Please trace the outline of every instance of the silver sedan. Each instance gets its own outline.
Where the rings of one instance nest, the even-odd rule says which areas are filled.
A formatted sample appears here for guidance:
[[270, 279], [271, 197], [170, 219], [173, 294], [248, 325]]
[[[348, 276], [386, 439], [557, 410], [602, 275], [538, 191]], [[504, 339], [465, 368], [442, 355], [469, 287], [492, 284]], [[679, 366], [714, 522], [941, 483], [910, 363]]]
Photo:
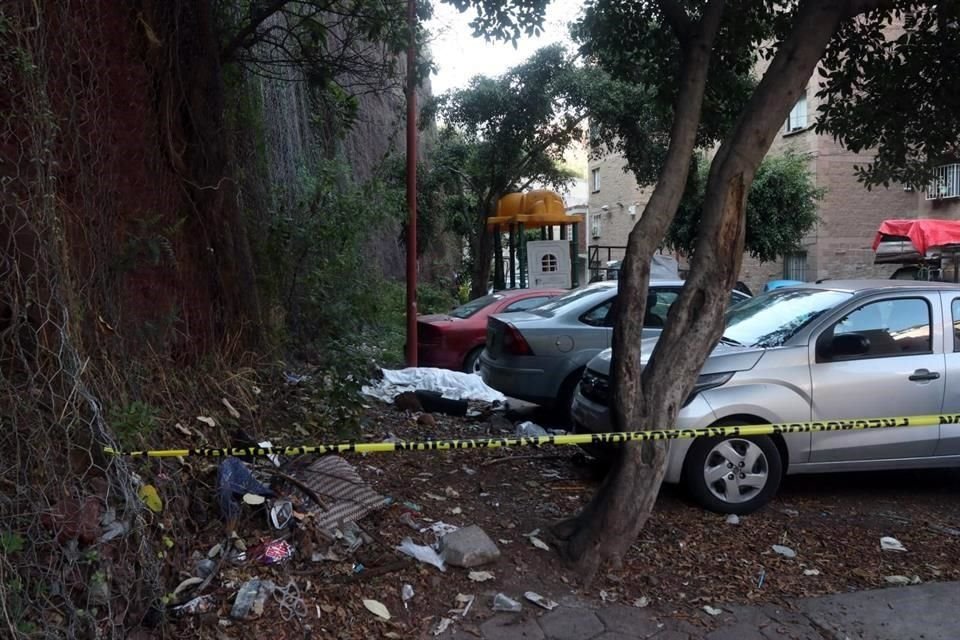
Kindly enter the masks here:
[[[559, 409], [565, 419], [568, 415], [573, 393], [588, 361], [611, 344], [613, 323], [617, 312], [617, 281], [605, 281], [592, 284], [572, 291], [530, 311], [494, 315], [488, 321], [486, 346], [480, 357], [480, 371], [485, 383], [509, 396]], [[658, 280], [650, 282], [644, 322], [644, 338], [659, 335], [666, 320], [668, 309], [676, 299], [683, 285], [683, 280]], [[750, 297], [745, 294], [735, 290], [731, 295], [734, 303]]]
[[[680, 429], [729, 424], [755, 424], [960, 413], [960, 285], [887, 280], [834, 282], [770, 291], [728, 311], [723, 341], [708, 358], [694, 389], [677, 418]], [[960, 466], [960, 424], [944, 424], [886, 429], [787, 434], [771, 436], [703, 438], [670, 442], [666, 482], [685, 484], [692, 496], [708, 509], [729, 513], [748, 513], [762, 506], [776, 493], [783, 474]], [[605, 432], [611, 429], [608, 407], [610, 356], [609, 349], [589, 362], [572, 405], [574, 429], [583, 432]], [[643, 341], [643, 362], [650, 356], [656, 340]], [[631, 430], [662, 428], [667, 425], [630, 425]]]

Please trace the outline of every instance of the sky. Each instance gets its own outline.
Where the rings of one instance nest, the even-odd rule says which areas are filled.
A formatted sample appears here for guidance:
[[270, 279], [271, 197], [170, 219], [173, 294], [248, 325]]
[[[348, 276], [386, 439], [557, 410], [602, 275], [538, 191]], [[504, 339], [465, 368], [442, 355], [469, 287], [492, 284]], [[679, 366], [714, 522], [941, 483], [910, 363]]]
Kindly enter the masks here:
[[537, 38], [527, 37], [519, 38], [516, 50], [511, 43], [487, 42], [481, 38], [473, 38], [469, 23], [475, 14], [472, 9], [462, 14], [449, 4], [437, 1], [434, 5], [434, 18], [426, 25], [432, 34], [431, 51], [439, 72], [430, 77], [434, 94], [440, 94], [452, 88], [465, 86], [468, 80], [476, 74], [498, 75], [510, 67], [521, 63], [539, 48], [558, 42], [570, 44], [567, 25], [579, 14], [583, 2], [571, 0], [555, 0], [548, 5], [543, 34]]
[[[488, 42], [481, 38], [474, 38], [469, 23], [475, 15], [472, 9], [462, 14], [451, 5], [441, 2], [434, 3], [434, 16], [427, 25], [431, 33], [430, 50], [438, 71], [431, 76], [431, 90], [435, 96], [454, 88], [464, 87], [473, 76], [480, 74], [491, 76], [500, 75], [509, 68], [520, 64], [541, 47], [558, 42], [566, 44], [572, 48], [568, 26], [578, 15], [583, 4], [582, 0], [554, 0], [548, 5], [543, 33], [535, 38], [526, 36], [518, 39], [516, 50], [511, 43], [497, 42]], [[568, 205], [581, 204], [587, 201], [587, 182], [583, 179], [561, 194]], [[586, 174], [586, 150], [578, 149], [568, 152], [568, 162], [581, 164]]]

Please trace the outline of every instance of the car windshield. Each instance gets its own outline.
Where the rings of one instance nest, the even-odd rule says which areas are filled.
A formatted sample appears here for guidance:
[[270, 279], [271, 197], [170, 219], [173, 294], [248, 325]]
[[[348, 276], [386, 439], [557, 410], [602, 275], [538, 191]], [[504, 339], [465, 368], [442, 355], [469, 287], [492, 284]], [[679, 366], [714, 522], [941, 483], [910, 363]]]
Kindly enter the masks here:
[[528, 311], [544, 316], [552, 316], [559, 311], [568, 305], [576, 303], [588, 297], [596, 295], [610, 290], [611, 286], [599, 286], [592, 284], [571, 291], [561, 296], [552, 299], [539, 306]]
[[723, 337], [724, 341], [741, 345], [766, 348], [780, 346], [815, 318], [851, 297], [852, 293], [830, 290], [795, 288], [775, 290], [742, 302], [731, 308], [726, 315], [726, 327]]
[[487, 306], [504, 298], [503, 294], [492, 294], [475, 299], [452, 310], [448, 315], [456, 318], [463, 319], [469, 318]]

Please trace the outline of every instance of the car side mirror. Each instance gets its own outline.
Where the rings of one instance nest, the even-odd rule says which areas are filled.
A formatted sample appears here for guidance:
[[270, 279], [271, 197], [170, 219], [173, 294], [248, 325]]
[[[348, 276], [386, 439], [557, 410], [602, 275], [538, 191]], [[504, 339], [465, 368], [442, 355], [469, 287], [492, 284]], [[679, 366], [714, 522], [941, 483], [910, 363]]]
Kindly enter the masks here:
[[835, 336], [830, 340], [826, 349], [824, 355], [830, 358], [839, 357], [849, 357], [863, 355], [869, 352], [870, 346], [870, 342], [867, 337], [857, 333], [848, 333]]

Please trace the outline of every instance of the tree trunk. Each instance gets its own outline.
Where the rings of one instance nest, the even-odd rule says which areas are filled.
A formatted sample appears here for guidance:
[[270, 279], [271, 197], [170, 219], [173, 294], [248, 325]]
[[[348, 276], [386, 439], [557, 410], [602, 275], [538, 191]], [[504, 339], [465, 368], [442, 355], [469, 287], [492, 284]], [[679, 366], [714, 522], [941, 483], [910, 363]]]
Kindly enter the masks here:
[[487, 218], [494, 215], [498, 198], [494, 195], [489, 195], [484, 201], [480, 209], [483, 213], [477, 222], [477, 233], [473, 247], [473, 255], [474, 261], [472, 266], [471, 281], [471, 299], [487, 295], [494, 249], [493, 236], [487, 229]]
[[[695, 46], [688, 49], [681, 74], [682, 88], [677, 102], [670, 148], [659, 181], [640, 222], [631, 234], [620, 282], [620, 311], [613, 339], [614, 418], [618, 429], [626, 431], [671, 426], [707, 357], [723, 333], [723, 315], [739, 271], [744, 242], [746, 196], [756, 170], [843, 18], [866, 4], [831, 0], [808, 0], [801, 3], [792, 28], [743, 112], [711, 164], [700, 231], [688, 278], [678, 299], [671, 307], [666, 325], [647, 367], [641, 368], [640, 346], [651, 255], [664, 236], [680, 200], [697, 125], [709, 52], [703, 53]], [[610, 475], [581, 515], [554, 528], [566, 544], [560, 549], [589, 582], [603, 563], [618, 566], [649, 516], [665, 472], [665, 445], [659, 442], [629, 443]], [[706, 30], [710, 9], [701, 21], [701, 34], [710, 34], [699, 46], [709, 45], [717, 28]], [[696, 99], [695, 109], [682, 100]]]

